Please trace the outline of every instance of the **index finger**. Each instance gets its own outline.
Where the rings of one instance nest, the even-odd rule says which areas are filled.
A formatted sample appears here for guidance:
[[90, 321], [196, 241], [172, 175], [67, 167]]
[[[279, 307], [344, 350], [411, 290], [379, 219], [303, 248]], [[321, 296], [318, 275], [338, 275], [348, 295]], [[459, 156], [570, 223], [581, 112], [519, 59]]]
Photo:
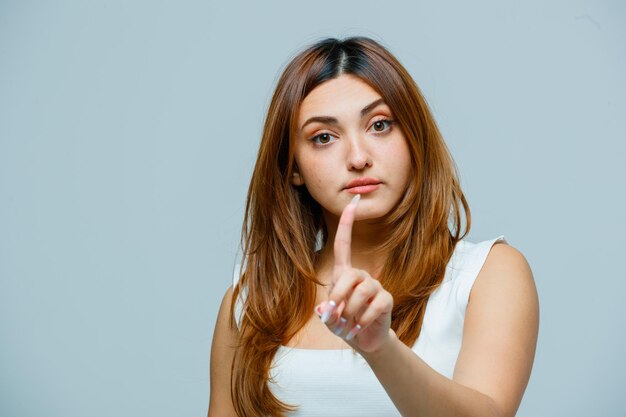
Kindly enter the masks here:
[[335, 267], [351, 267], [351, 238], [352, 228], [354, 220], [356, 207], [360, 198], [360, 194], [357, 194], [352, 200], [344, 209], [340, 218], [335, 237], [334, 244], [334, 253]]

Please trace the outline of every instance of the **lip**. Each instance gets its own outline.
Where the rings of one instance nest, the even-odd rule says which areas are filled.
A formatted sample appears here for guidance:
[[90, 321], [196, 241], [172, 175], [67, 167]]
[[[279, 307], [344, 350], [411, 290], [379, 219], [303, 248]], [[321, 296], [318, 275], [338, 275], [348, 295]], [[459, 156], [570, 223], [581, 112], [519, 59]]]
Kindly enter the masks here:
[[354, 194], [365, 194], [374, 191], [379, 188], [380, 184], [370, 184], [368, 185], [358, 186], [344, 189], [348, 192]]
[[362, 178], [357, 178], [352, 180], [346, 185], [344, 189], [351, 189], [355, 187], [367, 186], [372, 185], [377, 185], [381, 183], [382, 182], [378, 179], [374, 177], [360, 177]]

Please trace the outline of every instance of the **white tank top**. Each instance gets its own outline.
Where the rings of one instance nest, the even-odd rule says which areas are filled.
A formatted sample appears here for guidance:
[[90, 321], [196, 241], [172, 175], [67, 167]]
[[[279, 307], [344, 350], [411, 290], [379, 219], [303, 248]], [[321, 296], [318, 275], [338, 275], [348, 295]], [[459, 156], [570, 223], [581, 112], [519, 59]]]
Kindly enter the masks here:
[[[299, 406], [299, 410], [289, 416], [323, 417], [345, 416], [374, 417], [401, 416], [366, 361], [351, 349], [304, 349], [281, 346], [274, 357], [270, 375], [273, 379], [268, 385], [278, 399], [288, 404]], [[465, 313], [471, 288], [493, 244], [498, 241], [507, 241], [502, 236], [477, 243], [462, 240], [458, 242], [447, 266], [443, 282], [429, 297], [420, 335], [411, 349], [432, 368], [451, 380], [461, 346]], [[239, 327], [242, 311], [241, 298], [237, 298], [235, 306], [236, 322]], [[238, 283], [240, 265], [236, 265], [233, 281], [233, 287]], [[247, 296], [244, 286], [241, 297]]]

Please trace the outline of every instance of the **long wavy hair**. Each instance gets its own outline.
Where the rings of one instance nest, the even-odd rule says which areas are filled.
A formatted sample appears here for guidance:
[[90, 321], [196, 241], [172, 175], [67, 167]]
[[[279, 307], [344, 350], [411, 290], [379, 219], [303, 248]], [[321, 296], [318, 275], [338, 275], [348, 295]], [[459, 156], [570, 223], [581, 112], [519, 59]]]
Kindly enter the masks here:
[[[350, 74], [360, 78], [380, 94], [390, 108], [408, 143], [412, 161], [411, 180], [403, 197], [383, 220], [390, 233], [382, 240], [380, 249], [389, 254], [377, 278], [394, 299], [391, 327], [403, 343], [412, 347], [420, 333], [428, 297], [441, 283], [456, 243], [469, 233], [471, 221], [469, 206], [460, 187], [458, 171], [422, 93], [408, 72], [384, 46], [370, 38], [359, 36], [344, 39], [328, 38], [317, 42], [298, 53], [287, 65], [279, 79], [267, 113], [256, 163], [248, 191], [241, 238], [243, 257], [238, 285], [233, 290], [229, 324], [235, 329], [235, 302], [245, 286], [242, 314], [231, 372], [231, 396], [238, 416], [253, 417], [282, 416], [298, 407], [279, 401], [269, 387], [271, 362], [280, 346], [288, 343], [309, 320], [315, 305], [317, 286], [322, 285], [316, 278], [316, 266], [320, 252], [315, 250], [328, 242], [328, 232], [321, 208], [304, 187], [295, 187], [289, 182], [295, 163], [293, 146], [299, 109], [303, 100], [315, 87], [342, 74]], [[462, 209], [465, 213], [465, 232], [461, 235]]]

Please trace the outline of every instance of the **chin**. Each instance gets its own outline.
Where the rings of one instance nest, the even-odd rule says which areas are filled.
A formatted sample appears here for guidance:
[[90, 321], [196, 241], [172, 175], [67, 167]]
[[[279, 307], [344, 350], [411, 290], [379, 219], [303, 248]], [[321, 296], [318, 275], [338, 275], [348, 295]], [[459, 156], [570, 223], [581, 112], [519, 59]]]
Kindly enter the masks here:
[[361, 221], [368, 220], [372, 220], [382, 218], [388, 214], [388, 210], [381, 209], [375, 210], [364, 210], [360, 211], [358, 206], [354, 221], [356, 222]]

